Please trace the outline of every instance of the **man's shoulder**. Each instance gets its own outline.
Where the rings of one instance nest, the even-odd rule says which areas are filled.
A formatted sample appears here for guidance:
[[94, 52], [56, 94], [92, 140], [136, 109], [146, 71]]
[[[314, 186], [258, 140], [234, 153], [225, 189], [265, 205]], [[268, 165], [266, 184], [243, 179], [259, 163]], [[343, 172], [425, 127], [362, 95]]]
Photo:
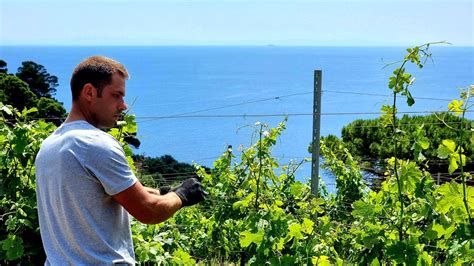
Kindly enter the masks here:
[[80, 121], [76, 121], [63, 124], [58, 130], [69, 134], [73, 136], [93, 138], [109, 140], [114, 140], [114, 138], [109, 134], [97, 128], [85, 121], [81, 120]]
[[106, 132], [103, 131], [84, 121], [75, 121], [73, 122], [65, 123], [58, 128], [52, 137], [55, 138], [55, 137], [62, 138], [67, 142], [73, 144], [81, 146], [85, 145], [89, 148], [96, 149], [107, 149], [107, 148], [120, 146], [119, 142], [112, 136]]

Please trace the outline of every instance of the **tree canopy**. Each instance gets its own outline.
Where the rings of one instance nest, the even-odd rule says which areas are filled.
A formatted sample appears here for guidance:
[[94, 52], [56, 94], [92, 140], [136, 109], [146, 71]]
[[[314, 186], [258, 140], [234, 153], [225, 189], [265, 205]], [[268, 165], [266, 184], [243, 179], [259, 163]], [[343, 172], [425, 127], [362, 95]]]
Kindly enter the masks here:
[[4, 60], [0, 60], [0, 73], [7, 73], [8, 69], [7, 68], [7, 64]]
[[[449, 113], [443, 113], [441, 114], [433, 114], [425, 116], [411, 116], [405, 115], [399, 119], [400, 129], [404, 132], [404, 136], [400, 141], [400, 148], [398, 156], [404, 159], [413, 159], [417, 160], [419, 155], [414, 148], [414, 144], [412, 140], [415, 134], [422, 134], [425, 138], [428, 148], [423, 152], [423, 156], [427, 159], [432, 171], [438, 171], [446, 168], [445, 165], [440, 165], [437, 155], [437, 145], [445, 139], [455, 139], [457, 132], [451, 129], [461, 122], [461, 118]], [[390, 127], [383, 127], [380, 118], [376, 119], [362, 119], [356, 120], [343, 127], [342, 132], [342, 140], [352, 154], [374, 162], [380, 162], [387, 158], [394, 156], [394, 147], [390, 142], [384, 141], [390, 134]], [[463, 148], [470, 161], [474, 160], [474, 148], [467, 139], [464, 143]], [[333, 137], [326, 140], [330, 143], [334, 141]], [[473, 121], [464, 121], [463, 124], [471, 123]], [[467, 168], [470, 169], [472, 166], [468, 164]]]
[[27, 108], [35, 107], [38, 100], [36, 95], [31, 91], [26, 83], [20, 79], [14, 76], [5, 74], [0, 74], [0, 102], [6, 103], [11, 105], [20, 110]]
[[66, 111], [60, 102], [53, 98], [58, 84], [58, 77], [49, 74], [44, 66], [31, 61], [27, 61], [23, 62], [21, 67], [18, 68], [18, 72], [14, 75], [8, 72], [7, 64], [4, 60], [0, 60], [0, 102], [10, 105], [19, 110], [27, 109], [35, 107], [39, 110], [33, 115], [37, 118], [42, 118], [55, 124], [60, 125], [62, 119], [66, 117]]
[[51, 98], [55, 94], [58, 83], [58, 77], [49, 74], [44, 66], [31, 61], [26, 61], [22, 62], [22, 66], [18, 68], [16, 76], [27, 83], [31, 91], [39, 97], [46, 97]]
[[[164, 155], [160, 157], [156, 157], [154, 158], [142, 155], [134, 155], [133, 159], [138, 168], [141, 175], [141, 181], [146, 183], [148, 185], [153, 186], [168, 185], [185, 179], [191, 177], [199, 177], [196, 173], [197, 171], [193, 165], [185, 163], [179, 162], [174, 158], [170, 155]], [[205, 171], [209, 171], [209, 169], [204, 167]]]

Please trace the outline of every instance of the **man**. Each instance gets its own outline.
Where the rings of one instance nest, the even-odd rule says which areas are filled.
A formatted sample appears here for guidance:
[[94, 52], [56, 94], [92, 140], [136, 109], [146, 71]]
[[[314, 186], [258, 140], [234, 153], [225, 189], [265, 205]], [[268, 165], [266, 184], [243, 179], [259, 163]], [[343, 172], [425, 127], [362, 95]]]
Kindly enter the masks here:
[[182, 207], [196, 204], [204, 199], [204, 193], [197, 179], [188, 179], [168, 193], [161, 193], [157, 190], [142, 186], [129, 167], [120, 143], [111, 136], [100, 129], [112, 128], [128, 105], [124, 102], [125, 90], [125, 80], [129, 77], [126, 69], [119, 63], [111, 59], [99, 56], [93, 56], [80, 63], [75, 69], [71, 77], [72, 108], [65, 122], [50, 136], [44, 141], [36, 158], [37, 197], [40, 231], [47, 258], [45, 265], [96, 265], [135, 264], [134, 253], [130, 227], [129, 214], [135, 217], [138, 221], [149, 224], [162, 222], [170, 217]]

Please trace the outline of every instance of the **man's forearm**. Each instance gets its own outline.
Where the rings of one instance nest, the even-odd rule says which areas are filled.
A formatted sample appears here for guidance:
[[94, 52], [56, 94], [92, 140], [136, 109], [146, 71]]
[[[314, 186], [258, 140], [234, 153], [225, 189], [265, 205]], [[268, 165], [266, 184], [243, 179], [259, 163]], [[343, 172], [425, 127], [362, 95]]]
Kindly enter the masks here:
[[148, 193], [156, 195], [161, 195], [160, 191], [161, 190], [148, 187], [145, 187], [145, 189], [146, 189]]
[[171, 187], [167, 186], [163, 186], [158, 189], [147, 187], [145, 187], [148, 193], [156, 195], [164, 195], [168, 193], [171, 189]]

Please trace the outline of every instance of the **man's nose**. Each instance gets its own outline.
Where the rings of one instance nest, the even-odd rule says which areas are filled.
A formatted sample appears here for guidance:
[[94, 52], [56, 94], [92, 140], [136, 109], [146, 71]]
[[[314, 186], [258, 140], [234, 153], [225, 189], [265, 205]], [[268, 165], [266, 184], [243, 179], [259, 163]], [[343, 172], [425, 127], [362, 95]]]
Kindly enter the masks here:
[[128, 105], [124, 102], [126, 101], [122, 101], [122, 102], [119, 108], [121, 110], [119, 111], [124, 111], [128, 109]]

